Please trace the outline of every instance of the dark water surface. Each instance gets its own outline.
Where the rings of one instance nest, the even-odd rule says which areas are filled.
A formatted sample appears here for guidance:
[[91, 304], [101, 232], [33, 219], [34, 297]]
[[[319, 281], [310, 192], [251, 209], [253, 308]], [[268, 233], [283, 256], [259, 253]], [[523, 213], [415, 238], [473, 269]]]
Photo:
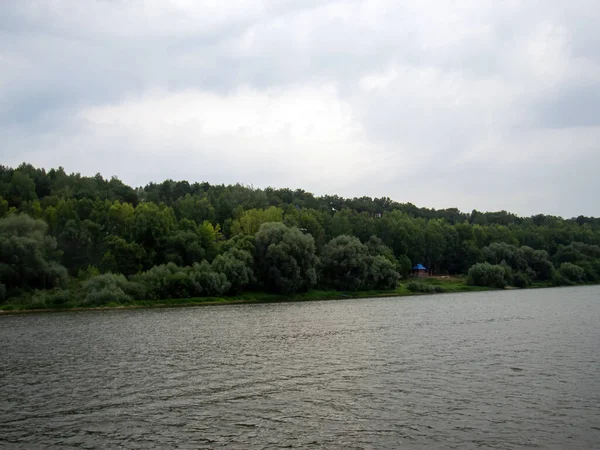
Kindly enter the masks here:
[[42, 314], [0, 317], [0, 448], [108, 448], [233, 448], [246, 449], [294, 447], [337, 448], [536, 448], [581, 449], [600, 448], [600, 286], [589, 287], [426, 296], [419, 297], [190, 308]]

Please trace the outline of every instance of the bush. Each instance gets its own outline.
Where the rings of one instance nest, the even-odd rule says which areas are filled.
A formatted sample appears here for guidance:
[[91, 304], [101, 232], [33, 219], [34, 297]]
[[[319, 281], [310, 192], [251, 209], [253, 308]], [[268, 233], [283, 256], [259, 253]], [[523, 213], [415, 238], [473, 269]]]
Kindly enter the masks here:
[[97, 267], [93, 266], [88, 266], [85, 268], [79, 269], [77, 274], [77, 278], [82, 281], [88, 280], [93, 277], [101, 274], [100, 270]]
[[201, 264], [195, 263], [191, 269], [190, 274], [190, 278], [193, 285], [200, 293], [201, 290], [204, 296], [218, 296], [223, 295], [231, 289], [231, 283], [227, 280], [227, 276], [222, 273], [214, 271], [210, 264], [204, 260]]
[[5, 302], [8, 296], [7, 293], [7, 289], [5, 285], [1, 283], [0, 284], [0, 303]]
[[284, 223], [274, 222], [262, 223], [255, 237], [255, 258], [256, 276], [267, 291], [286, 294], [306, 291], [316, 284], [318, 259], [315, 253], [315, 244], [313, 236], [303, 233], [298, 227], [287, 227]]
[[584, 276], [583, 278], [584, 282], [597, 283], [600, 279], [598, 263], [595, 261], [590, 262], [588, 261], [577, 262], [577, 265], [584, 270]]
[[514, 274], [513, 275], [513, 279], [512, 284], [516, 287], [521, 288], [525, 288], [531, 286], [532, 282], [532, 281], [528, 274], [522, 272], [518, 272]]
[[426, 293], [443, 292], [445, 291], [442, 286], [436, 286], [423, 283], [416, 281], [412, 281], [406, 284], [406, 288], [412, 292]]
[[84, 300], [84, 304], [92, 306], [102, 306], [111, 303], [121, 304], [130, 302], [131, 298], [121, 289], [115, 286], [110, 287], [106, 287], [99, 290], [95, 290], [87, 294]]
[[583, 283], [585, 275], [584, 269], [576, 265], [569, 262], [566, 262], [561, 264], [558, 272], [564, 284], [574, 284]]
[[110, 273], [95, 276], [83, 283], [83, 304], [91, 306], [101, 306], [110, 303], [126, 303], [132, 300], [131, 296], [127, 292], [135, 291], [137, 287], [126, 280], [123, 275], [117, 275]]
[[253, 263], [253, 257], [250, 252], [234, 247], [224, 253], [216, 257], [212, 264], [212, 268], [215, 272], [224, 274], [230, 284], [230, 293], [237, 294], [249, 285], [255, 281], [254, 274], [252, 269]]
[[202, 291], [200, 287], [193, 284], [193, 280], [190, 277], [190, 269], [180, 267], [172, 263], [153, 267], [147, 271], [134, 276], [130, 278], [144, 288], [147, 299], [156, 300], [174, 298], [186, 298], [199, 295]]
[[507, 285], [506, 274], [506, 268], [500, 265], [492, 265], [486, 262], [487, 263], [479, 263], [474, 265], [469, 269], [467, 279], [467, 284], [471, 285], [498, 288], [503, 288]]
[[369, 286], [368, 282], [370, 257], [368, 247], [360, 242], [358, 238], [353, 236], [341, 235], [331, 240], [324, 247], [321, 254], [321, 259], [324, 284], [335, 289], [355, 291]]
[[375, 289], [392, 289], [396, 287], [399, 278], [399, 274], [396, 270], [395, 264], [385, 257], [380, 255], [378, 255], [371, 259], [368, 269], [368, 277], [367, 282], [370, 288]]

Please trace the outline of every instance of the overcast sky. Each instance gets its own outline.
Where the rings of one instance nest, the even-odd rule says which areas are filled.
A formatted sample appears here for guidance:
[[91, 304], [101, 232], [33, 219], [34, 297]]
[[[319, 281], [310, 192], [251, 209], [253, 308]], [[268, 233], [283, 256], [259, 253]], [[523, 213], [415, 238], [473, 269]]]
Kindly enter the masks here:
[[600, 215], [600, 2], [596, 0], [421, 0], [417, 1], [223, 0], [71, 0], [53, 1], [5, 0], [0, 2], [0, 164], [15, 166], [24, 161], [47, 168], [61, 166], [71, 173], [114, 175], [135, 186], [166, 179], [298, 188], [321, 194], [388, 196], [396, 200], [434, 208], [457, 207], [464, 211], [505, 209], [519, 214]]

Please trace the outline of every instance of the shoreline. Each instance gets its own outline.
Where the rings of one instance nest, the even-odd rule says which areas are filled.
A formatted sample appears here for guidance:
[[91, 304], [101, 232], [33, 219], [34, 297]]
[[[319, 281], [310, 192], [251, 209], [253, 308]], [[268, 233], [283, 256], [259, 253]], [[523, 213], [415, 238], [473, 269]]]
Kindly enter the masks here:
[[[386, 291], [360, 291], [356, 292], [324, 291], [311, 291], [300, 294], [286, 295], [269, 294], [261, 292], [241, 294], [236, 297], [224, 297], [188, 298], [157, 300], [140, 300], [130, 304], [111, 304], [100, 306], [81, 306], [46, 308], [28, 308], [18, 309], [18, 305], [4, 305], [5, 309], [0, 309], [0, 317], [18, 314], [51, 313], [60, 312], [99, 311], [185, 307], [274, 303], [344, 300], [367, 298], [381, 298], [460, 293], [496, 291], [515, 289], [510, 287], [502, 289], [473, 286], [455, 280], [440, 283], [438, 279], [426, 283], [430, 286], [441, 286], [444, 290], [428, 292], [414, 292], [409, 290], [403, 285], [394, 290]], [[548, 288], [554, 286], [533, 286], [525, 289], [539, 289]]]
[[352, 292], [315, 290], [300, 294], [293, 294], [288, 296], [261, 292], [240, 294], [236, 297], [206, 297], [152, 300], [139, 300], [129, 304], [109, 304], [101, 306], [81, 306], [29, 309], [18, 309], [18, 305], [3, 305], [4, 309], [0, 308], [0, 317], [19, 314], [51, 313], [89, 311], [107, 311], [141, 309], [176, 308], [227, 305], [322, 301], [380, 298], [405, 297], [462, 293], [489, 292], [494, 291], [544, 289], [556, 287], [571, 287], [597, 285], [599, 284], [585, 284], [569, 286], [537, 285], [524, 288], [518, 288], [507, 286], [503, 289], [468, 285], [455, 279], [446, 281], [429, 280], [425, 283], [430, 286], [441, 286], [445, 290], [426, 292], [415, 292], [408, 290], [403, 284], [394, 290], [386, 291], [364, 291]]
[[[368, 298], [405, 297], [423, 295], [432, 295], [435, 293], [422, 293], [418, 292], [410, 293], [404, 293], [391, 292], [387, 293], [374, 293], [362, 295], [356, 295], [337, 293], [337, 296], [310, 297], [305, 297], [296, 295], [290, 297], [277, 299], [259, 298], [246, 298], [242, 299], [225, 297], [212, 299], [204, 301], [195, 301], [191, 298], [177, 299], [169, 299], [167, 304], [163, 300], [151, 301], [140, 301], [140, 304], [115, 305], [99, 306], [94, 307], [76, 306], [69, 308], [18, 309], [0, 309], [0, 317], [4, 315], [65, 312], [90, 311], [103, 311], [145, 309], [172, 308], [194, 307], [228, 305], [256, 304], [275, 303], [346, 300]], [[474, 292], [470, 290], [465, 291], [445, 292], [443, 293]]]

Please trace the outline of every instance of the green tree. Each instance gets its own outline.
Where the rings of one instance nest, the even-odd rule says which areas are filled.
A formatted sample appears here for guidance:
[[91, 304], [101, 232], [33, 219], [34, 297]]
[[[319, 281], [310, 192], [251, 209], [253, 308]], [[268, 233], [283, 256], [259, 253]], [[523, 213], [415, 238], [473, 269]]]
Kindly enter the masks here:
[[205, 221], [214, 222], [215, 220], [215, 210], [209, 199], [205, 196], [186, 194], [183, 198], [179, 198], [175, 204], [174, 208], [176, 215], [179, 220], [184, 219], [188, 219], [200, 224]]
[[196, 263], [192, 266], [190, 273], [192, 284], [195, 288], [205, 296], [218, 296], [223, 295], [230, 291], [231, 287], [231, 283], [228, 280], [226, 274], [215, 271], [211, 265], [207, 261], [203, 261], [200, 264]]
[[369, 273], [369, 250], [367, 246], [361, 243], [359, 239], [352, 236], [342, 235], [331, 240], [323, 249], [321, 257], [321, 263], [323, 280], [326, 285], [341, 290], [349, 290], [356, 291], [366, 286]]
[[250, 252], [236, 247], [234, 247], [219, 255], [212, 262], [212, 267], [215, 272], [224, 274], [231, 285], [230, 290], [230, 294], [237, 294], [241, 292], [255, 281], [253, 270], [253, 257]]
[[468, 270], [467, 283], [471, 285], [480, 286], [499, 288], [503, 288], [508, 284], [506, 278], [506, 272], [505, 268], [499, 265], [492, 265], [486, 262], [484, 263], [479, 263], [474, 265]]
[[83, 296], [83, 304], [91, 306], [100, 306], [112, 303], [121, 304], [131, 302], [133, 294], [139, 291], [139, 287], [132, 283], [128, 282], [124, 276], [110, 273], [95, 276], [84, 282], [82, 286]]
[[72, 275], [76, 274], [79, 270], [93, 264], [92, 253], [93, 248], [92, 243], [92, 239], [88, 230], [82, 222], [76, 220], [70, 219], [66, 223], [62, 231], [58, 237], [58, 246], [62, 252], [62, 261]]
[[385, 257], [381, 255], [377, 255], [371, 259], [369, 266], [367, 283], [370, 288], [375, 289], [392, 289], [396, 287], [399, 277], [395, 264]]
[[10, 206], [20, 207], [23, 202], [32, 201], [37, 200], [36, 188], [35, 183], [31, 177], [19, 170], [14, 170], [9, 186], [7, 199]]
[[288, 227], [284, 224], [279, 222], [270, 222], [261, 225], [255, 237], [256, 242], [255, 258], [258, 278], [269, 292], [290, 293], [304, 291], [315, 285], [317, 281], [316, 267], [318, 262], [315, 252], [314, 240], [312, 236], [304, 233], [295, 227]]
[[104, 239], [104, 246], [106, 250], [101, 261], [101, 266], [103, 270], [115, 273], [120, 273], [128, 276], [137, 273], [143, 268], [147, 255], [145, 250], [141, 245], [134, 242], [130, 242], [118, 236], [110, 235]]
[[569, 262], [565, 262], [560, 265], [559, 272], [561, 283], [559, 284], [579, 284], [583, 282], [585, 277], [585, 273], [584, 269], [576, 265]]
[[7, 200], [3, 199], [2, 195], [1, 197], [0, 195], [0, 219], [4, 217], [8, 214], [9, 209], [9, 205]]
[[47, 235], [47, 224], [40, 219], [33, 219], [25, 214], [20, 215], [11, 215], [0, 220], [0, 279], [6, 287], [9, 294], [23, 290], [42, 289], [65, 286], [67, 278], [67, 270], [57, 262], [59, 254], [56, 250], [57, 246], [55, 239]]
[[[133, 233], [134, 241], [144, 247], [148, 255], [149, 266], [156, 261], [156, 256], [161, 254], [166, 237], [175, 226], [175, 219], [172, 209], [164, 205], [157, 205], [153, 203], [142, 203], [135, 208]], [[165, 259], [159, 256], [158, 261]]]
[[257, 233], [263, 223], [272, 222], [283, 222], [283, 210], [276, 207], [271, 207], [265, 210], [253, 209], [243, 212], [239, 218], [234, 220], [231, 226], [231, 232], [233, 235], [240, 234], [253, 235]]

